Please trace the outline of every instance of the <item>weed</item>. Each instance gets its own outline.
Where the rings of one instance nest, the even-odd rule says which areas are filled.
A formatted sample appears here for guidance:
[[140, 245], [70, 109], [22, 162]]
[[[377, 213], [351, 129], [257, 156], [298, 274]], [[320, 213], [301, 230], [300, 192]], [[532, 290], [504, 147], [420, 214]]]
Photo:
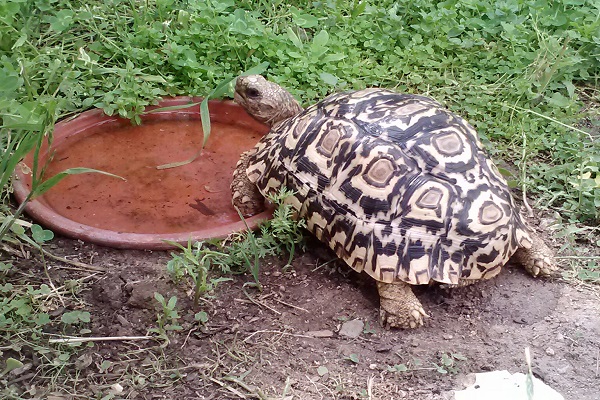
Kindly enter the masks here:
[[371, 327], [368, 321], [366, 321], [365, 324], [363, 331], [364, 334], [373, 334], [377, 333], [377, 329], [376, 331], [375, 327]]
[[346, 357], [344, 357], [344, 360], [347, 360], [354, 364], [358, 364], [359, 362], [359, 358], [357, 354], [353, 353]]
[[232, 279], [223, 277], [209, 278], [212, 269], [218, 269], [221, 274], [226, 274], [236, 271], [250, 272], [254, 282], [247, 283], [260, 289], [259, 274], [260, 260], [268, 256], [273, 256], [288, 252], [290, 262], [298, 245], [303, 243], [303, 229], [306, 223], [302, 220], [293, 220], [293, 208], [284, 201], [292, 193], [283, 188], [280, 192], [269, 198], [276, 206], [272, 219], [267, 221], [260, 226], [260, 236], [249, 230], [233, 234], [227, 239], [223, 241], [214, 241], [210, 243], [200, 242], [194, 244], [188, 243], [187, 248], [174, 243], [183, 253], [172, 253], [172, 258], [167, 264], [167, 269], [174, 281], [178, 282], [185, 276], [189, 276], [195, 287], [195, 304], [197, 305], [199, 298], [215, 288], [217, 284]]
[[169, 331], [175, 331], [183, 329], [177, 322], [179, 315], [176, 310], [177, 297], [173, 296], [167, 301], [160, 293], [155, 292], [154, 295], [155, 300], [160, 304], [161, 308], [157, 313], [157, 327], [149, 329], [150, 332], [158, 334], [160, 338], [164, 340], [165, 345], [169, 343], [168, 334]]
[[432, 361], [425, 364], [431, 366], [423, 366], [423, 361], [417, 358], [414, 358], [407, 362], [386, 367], [388, 372], [399, 373], [413, 372], [425, 370], [428, 371], [434, 371], [441, 374], [455, 374], [459, 372], [460, 363], [467, 361], [467, 358], [463, 355], [459, 353], [448, 353], [444, 352], [436, 362]]
[[202, 324], [206, 324], [207, 321], [208, 323], [208, 314], [202, 310], [194, 315], [194, 319]]
[[600, 257], [591, 257], [591, 259], [586, 259], [586, 257], [575, 257], [575, 259], [570, 260], [570, 269], [565, 269], [562, 273], [563, 278], [567, 280], [575, 280], [586, 283], [595, 284], [600, 284]]
[[389, 366], [387, 367], [387, 371], [390, 372], [406, 372], [410, 370], [406, 364], [395, 364], [397, 365]]
[[459, 353], [442, 353], [442, 354], [438, 363], [432, 363], [438, 373], [443, 374], [455, 374], [459, 372], [459, 363], [467, 360], [466, 357]]
[[[198, 305], [199, 298], [216, 287], [220, 283], [231, 279], [221, 277], [217, 278], [209, 278], [209, 273], [210, 267], [213, 261], [218, 261], [227, 256], [227, 254], [211, 250], [206, 247], [204, 242], [198, 242], [192, 245], [191, 240], [186, 247], [174, 242], [168, 242], [180, 249], [183, 253], [171, 253], [173, 258], [167, 263], [167, 270], [175, 282], [179, 282], [184, 276], [189, 276], [193, 283], [195, 288], [194, 295], [194, 306]], [[229, 266], [226, 264], [222, 264], [222, 272], [229, 272]]]

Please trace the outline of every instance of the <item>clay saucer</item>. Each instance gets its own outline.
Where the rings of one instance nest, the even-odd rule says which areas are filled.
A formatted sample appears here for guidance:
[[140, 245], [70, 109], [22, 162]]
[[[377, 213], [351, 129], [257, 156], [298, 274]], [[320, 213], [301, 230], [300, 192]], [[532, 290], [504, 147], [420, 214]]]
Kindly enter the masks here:
[[[135, 249], [165, 249], [173, 247], [164, 240], [187, 244], [188, 240], [195, 241], [225, 237], [233, 232], [244, 230], [246, 226], [231, 204], [230, 182], [235, 165], [241, 153], [251, 148], [268, 131], [268, 127], [255, 121], [238, 105], [230, 101], [210, 101], [211, 135], [200, 156], [191, 164], [167, 169], [156, 169], [157, 166], [189, 159], [199, 150], [203, 139], [198, 105], [189, 108], [144, 114], [141, 126], [133, 126], [129, 120], [106, 115], [100, 110], [88, 111], [71, 120], [58, 123], [55, 128], [51, 147], [45, 146], [39, 154], [42, 163], [52, 157], [44, 177], [49, 177], [68, 168], [81, 167], [93, 168], [121, 176], [126, 181], [99, 174], [70, 175], [43, 195], [31, 201], [26, 207], [26, 212], [37, 222], [63, 235], [111, 247]], [[20, 203], [31, 190], [31, 175], [27, 173], [32, 162], [33, 154], [29, 154], [17, 170], [14, 182], [14, 195]], [[200, 102], [199, 98], [179, 97], [165, 100], [153, 109]], [[270, 218], [271, 212], [265, 212], [245, 220], [252, 230], [263, 220]]]

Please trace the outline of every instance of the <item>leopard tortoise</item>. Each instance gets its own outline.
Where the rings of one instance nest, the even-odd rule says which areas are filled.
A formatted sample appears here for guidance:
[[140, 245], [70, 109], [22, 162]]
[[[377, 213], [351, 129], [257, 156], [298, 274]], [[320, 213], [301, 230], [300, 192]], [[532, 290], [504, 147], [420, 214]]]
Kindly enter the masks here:
[[264, 197], [284, 186], [296, 192], [287, 200], [296, 210], [299, 217], [306, 219], [308, 229], [356, 271], [364, 271], [376, 280], [380, 298], [380, 323], [388, 327], [413, 328], [422, 325], [426, 313], [410, 286], [438, 282], [454, 285], [462, 285], [495, 276], [511, 256], [533, 276], [552, 275], [556, 268], [552, 252], [543, 241], [528, 228], [519, 213], [505, 181], [484, 150], [473, 127], [430, 98], [374, 88], [332, 95], [305, 110], [286, 90], [258, 75], [237, 78], [234, 99], [256, 119], [269, 125], [271, 129], [252, 150], [243, 154], [238, 162], [231, 187], [234, 205], [246, 216], [254, 214], [264, 209]]

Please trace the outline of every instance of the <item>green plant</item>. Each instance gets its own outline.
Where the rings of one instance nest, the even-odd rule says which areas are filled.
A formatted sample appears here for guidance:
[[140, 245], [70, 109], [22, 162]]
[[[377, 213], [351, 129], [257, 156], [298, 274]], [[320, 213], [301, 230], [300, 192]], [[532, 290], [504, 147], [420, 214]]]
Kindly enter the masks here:
[[[167, 242], [181, 249], [183, 253], [171, 253], [172, 258], [167, 264], [167, 270], [175, 282], [179, 282], [184, 276], [189, 276], [193, 283], [195, 288], [194, 295], [194, 306], [198, 305], [199, 298], [203, 295], [212, 290], [220, 283], [231, 279], [221, 277], [215, 278], [209, 278], [209, 272], [212, 263], [220, 260], [227, 256], [227, 254], [215, 251], [207, 248], [204, 242], [198, 242], [193, 244], [189, 240], [187, 247], [174, 242]], [[223, 272], [228, 272], [230, 267], [226, 264], [222, 264]]]
[[429, 371], [434, 371], [441, 374], [455, 374], [459, 372], [460, 364], [468, 359], [463, 355], [459, 353], [449, 353], [443, 352], [437, 362], [430, 361], [424, 364], [429, 366], [423, 366], [424, 362], [417, 358], [413, 358], [407, 362], [405, 362], [386, 367], [388, 372], [397, 373], [415, 372], [424, 370]]
[[200, 311], [194, 315], [194, 319], [202, 324], [206, 324], [207, 323], [209, 318], [207, 313], [203, 311]]
[[99, 173], [122, 179], [116, 175], [88, 168], [71, 168], [61, 172], [49, 178], [45, 177], [45, 171], [49, 161], [43, 164], [40, 161], [40, 152], [45, 141], [50, 144], [52, 140], [52, 132], [55, 120], [54, 106], [51, 102], [45, 105], [38, 115], [32, 116], [33, 122], [22, 122], [12, 123], [5, 120], [3, 128], [9, 129], [27, 129], [21, 138], [9, 140], [8, 146], [0, 151], [0, 183], [2, 187], [6, 187], [19, 161], [28, 153], [32, 151], [34, 153], [31, 170], [31, 190], [13, 214], [4, 215], [0, 229], [0, 242], [4, 240], [5, 235], [11, 230], [20, 238], [37, 248], [45, 241], [52, 239], [52, 232], [43, 229], [36, 224], [31, 227], [32, 240], [26, 235], [24, 229], [19, 225], [15, 224], [29, 201], [43, 194], [69, 175], [87, 173]]
[[370, 326], [369, 321], [365, 322], [365, 327], [364, 325], [363, 333], [368, 334], [373, 334], [377, 333], [377, 330], [375, 328], [375, 327]]
[[571, 268], [564, 271], [562, 273], [563, 278], [567, 280], [575, 280], [581, 282], [593, 284], [600, 284], [600, 257], [596, 256], [587, 257], [583, 256], [573, 256], [570, 263]]
[[459, 372], [459, 363], [467, 360], [466, 357], [459, 353], [442, 353], [440, 358], [439, 363], [432, 363], [438, 373], [443, 374], [455, 374]]
[[161, 307], [161, 308], [157, 313], [157, 327], [149, 329], [149, 331], [158, 334], [168, 344], [168, 332], [180, 330], [183, 328], [176, 322], [180, 318], [176, 308], [177, 298], [174, 296], [170, 297], [168, 301], [159, 293], [155, 292], [154, 297]]
[[388, 366], [387, 369], [388, 372], [405, 372], [409, 371], [409, 367], [405, 364], [401, 363], [403, 364], [396, 364], [392, 366]]
[[353, 353], [346, 357], [344, 357], [344, 360], [347, 360], [353, 363], [354, 364], [358, 364], [359, 362], [359, 358], [357, 354]]
[[176, 282], [180, 281], [186, 275], [191, 278], [196, 289], [194, 301], [196, 305], [201, 295], [213, 289], [218, 283], [231, 279], [222, 277], [209, 278], [210, 271], [214, 268], [225, 274], [241, 269], [250, 273], [254, 280], [251, 285], [260, 288], [259, 276], [260, 260], [270, 255], [278, 255], [288, 251], [289, 256], [288, 263], [290, 263], [297, 246], [303, 244], [305, 222], [301, 220], [293, 220], [293, 208], [284, 200], [291, 195], [290, 191], [283, 188], [276, 194], [268, 198], [276, 205], [273, 218], [260, 225], [260, 236], [248, 229], [243, 232], [234, 233], [225, 241], [214, 241], [210, 243], [200, 242], [193, 244], [189, 242], [187, 248], [175, 243], [170, 243], [178, 247], [183, 253], [171, 253], [173, 258], [167, 263], [167, 270]]

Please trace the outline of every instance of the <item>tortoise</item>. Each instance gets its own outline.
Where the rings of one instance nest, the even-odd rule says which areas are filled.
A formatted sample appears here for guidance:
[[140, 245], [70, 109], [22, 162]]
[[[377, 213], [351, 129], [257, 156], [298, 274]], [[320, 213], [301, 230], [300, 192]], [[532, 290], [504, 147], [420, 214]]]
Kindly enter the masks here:
[[257, 120], [270, 125], [270, 130], [253, 149], [241, 155], [231, 185], [233, 203], [247, 217], [265, 208], [265, 197], [283, 186], [295, 193], [285, 201], [292, 205], [300, 218], [306, 218], [307, 229], [356, 271], [364, 271], [376, 280], [380, 299], [380, 322], [384, 327], [415, 328], [422, 325], [427, 314], [410, 286], [439, 282], [451, 285], [463, 285], [494, 277], [511, 257], [533, 276], [551, 276], [556, 269], [553, 252], [525, 222], [518, 210], [505, 180], [485, 151], [474, 128], [466, 121], [443, 107], [431, 98], [376, 88], [334, 94], [305, 109], [285, 89], [259, 75], [238, 77], [233, 98]]

